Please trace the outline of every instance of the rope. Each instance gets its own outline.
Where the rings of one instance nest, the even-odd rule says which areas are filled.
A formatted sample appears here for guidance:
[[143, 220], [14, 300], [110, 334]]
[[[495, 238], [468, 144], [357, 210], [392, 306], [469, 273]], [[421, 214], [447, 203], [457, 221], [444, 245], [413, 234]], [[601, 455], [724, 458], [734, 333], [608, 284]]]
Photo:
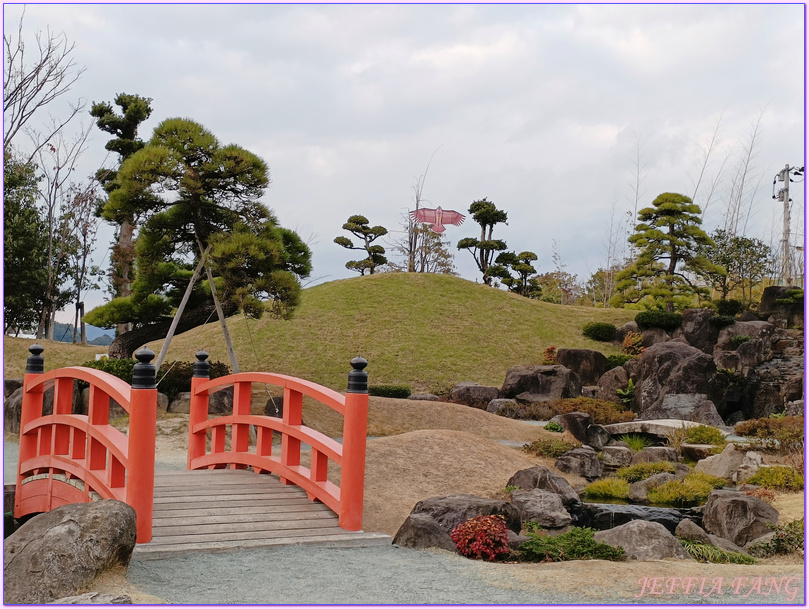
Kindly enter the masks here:
[[[204, 323], [199, 326], [193, 336], [194, 338], [200, 332], [202, 327], [208, 323], [213, 315], [217, 311], [214, 309]], [[157, 387], [168, 374], [171, 370], [177, 363], [176, 359], [164, 374], [159, 381], [157, 381], [155, 386]]]

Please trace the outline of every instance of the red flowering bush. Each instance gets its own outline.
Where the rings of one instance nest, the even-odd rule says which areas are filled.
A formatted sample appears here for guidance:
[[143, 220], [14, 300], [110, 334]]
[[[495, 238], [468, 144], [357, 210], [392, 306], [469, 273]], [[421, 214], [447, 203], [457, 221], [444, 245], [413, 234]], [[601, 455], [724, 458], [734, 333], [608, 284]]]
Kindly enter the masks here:
[[557, 362], [557, 347], [552, 345], [548, 347], [543, 351], [542, 358], [542, 365], [555, 365]]
[[478, 516], [470, 519], [454, 528], [450, 535], [452, 540], [456, 545], [462, 555], [467, 557], [492, 561], [501, 556], [509, 554], [506, 522], [504, 517], [500, 515], [490, 515], [488, 516]]

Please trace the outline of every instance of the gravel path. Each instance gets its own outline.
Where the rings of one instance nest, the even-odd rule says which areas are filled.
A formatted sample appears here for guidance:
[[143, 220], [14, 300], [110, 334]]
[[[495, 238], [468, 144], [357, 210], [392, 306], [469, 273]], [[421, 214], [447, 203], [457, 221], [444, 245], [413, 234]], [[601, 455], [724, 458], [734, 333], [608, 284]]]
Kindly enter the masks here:
[[[656, 585], [657, 595], [650, 595], [651, 583], [644, 589], [638, 578], [638, 564], [597, 561], [545, 564], [495, 564], [469, 560], [441, 550], [414, 550], [389, 546], [343, 549], [291, 547], [196, 555], [156, 560], [132, 558], [126, 579], [141, 590], [175, 604], [586, 604], [763, 604], [803, 603], [803, 568], [798, 564], [759, 572], [738, 570], [739, 565], [723, 565], [722, 571], [708, 572], [705, 565], [691, 564], [687, 566], [675, 561], [657, 561], [643, 564], [643, 573], [663, 579]], [[753, 580], [743, 582], [734, 592], [734, 578], [744, 574], [745, 578], [778, 576], [781, 594], [771, 594], [766, 584], [756, 591]], [[665, 592], [665, 578], [679, 575], [696, 580], [689, 595], [683, 594], [679, 583], [672, 595]], [[707, 595], [719, 576], [721, 593]], [[700, 595], [700, 575], [708, 577]], [[783, 580], [792, 577], [791, 582], [785, 585]]]

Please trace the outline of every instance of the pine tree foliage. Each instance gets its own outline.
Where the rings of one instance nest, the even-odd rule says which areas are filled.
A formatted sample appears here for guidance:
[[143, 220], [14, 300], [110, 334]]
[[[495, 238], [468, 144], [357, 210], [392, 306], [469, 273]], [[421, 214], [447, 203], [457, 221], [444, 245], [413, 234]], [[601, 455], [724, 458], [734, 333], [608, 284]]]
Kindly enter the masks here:
[[722, 267], [710, 261], [702, 252], [702, 248], [714, 243], [701, 228], [701, 209], [686, 196], [674, 193], [662, 193], [653, 201], [652, 206], [640, 210], [634, 234], [629, 237], [629, 241], [639, 253], [635, 262], [617, 276], [617, 293], [613, 300], [614, 304], [637, 302], [649, 296], [656, 303], [663, 303], [668, 312], [692, 304], [694, 296], [707, 296], [708, 290], [698, 284], [697, 279], [709, 273], [722, 273]]
[[487, 285], [492, 285], [493, 276], [488, 272], [498, 253], [507, 250], [506, 241], [493, 239], [492, 235], [494, 227], [498, 224], [507, 223], [508, 217], [507, 212], [497, 209], [495, 205], [486, 198], [472, 202], [469, 208], [473, 220], [481, 226], [480, 238], [468, 237], [460, 240], [457, 245], [458, 249], [465, 249], [472, 254], [478, 268], [483, 276], [483, 282]]
[[346, 262], [346, 268], [364, 275], [366, 271], [373, 275], [377, 267], [387, 263], [384, 247], [372, 242], [388, 233], [387, 229], [381, 226], [370, 227], [367, 217], [360, 215], [352, 215], [341, 227], [359, 239], [359, 245], [355, 246], [352, 240], [343, 236], [337, 236], [333, 242], [347, 249], [365, 251], [367, 255], [366, 259]]

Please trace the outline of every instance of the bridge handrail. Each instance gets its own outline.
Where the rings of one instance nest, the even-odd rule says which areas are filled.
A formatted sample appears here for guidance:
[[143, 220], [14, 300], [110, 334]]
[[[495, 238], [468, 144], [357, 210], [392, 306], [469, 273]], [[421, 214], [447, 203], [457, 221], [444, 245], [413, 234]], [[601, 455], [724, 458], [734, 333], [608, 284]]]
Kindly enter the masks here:
[[[262, 372], [237, 373], [209, 380], [208, 353], [199, 351], [194, 369], [190, 400], [188, 469], [220, 468], [229, 467], [236, 469], [251, 467], [258, 473], [266, 471], [278, 474], [283, 483], [300, 485], [312, 499], [318, 499], [338, 513], [341, 527], [348, 530], [361, 530], [368, 403], [366, 361], [359, 357], [351, 361], [353, 369], [349, 374], [349, 388], [345, 395], [315, 383], [291, 376]], [[302, 405], [304, 396], [313, 398], [343, 415], [344, 419], [342, 444], [302, 424]], [[251, 414], [252, 383], [270, 384], [284, 389], [284, 401], [282, 418]], [[233, 385], [233, 414], [208, 419], [209, 394]], [[327, 481], [329, 459], [341, 467], [340, 486]], [[309, 469], [301, 464], [301, 444], [311, 446], [311, 463]], [[281, 433], [281, 458], [272, 454], [273, 431]], [[255, 452], [250, 452], [249, 425], [257, 427]], [[227, 428], [231, 429], [230, 450], [226, 450]], [[210, 450], [207, 445], [209, 429], [211, 434]]]
[[[150, 362], [155, 354], [146, 348], [137, 353], [132, 386], [107, 372], [79, 366], [65, 367], [44, 373], [43, 347], [37, 344], [31, 346], [23, 383], [19, 453], [14, 512], [17, 516], [46, 511], [67, 503], [92, 501], [95, 493], [105, 499], [123, 500], [135, 509], [137, 520], [137, 543], [145, 543], [151, 540], [153, 501], [157, 394], [154, 367]], [[87, 415], [73, 414], [74, 380], [86, 381], [90, 386]], [[109, 406], [112, 398], [129, 414], [129, 437], [109, 424]], [[53, 414], [43, 415], [44, 391], [53, 386]], [[79, 490], [74, 480], [83, 481], [83, 490]]]

